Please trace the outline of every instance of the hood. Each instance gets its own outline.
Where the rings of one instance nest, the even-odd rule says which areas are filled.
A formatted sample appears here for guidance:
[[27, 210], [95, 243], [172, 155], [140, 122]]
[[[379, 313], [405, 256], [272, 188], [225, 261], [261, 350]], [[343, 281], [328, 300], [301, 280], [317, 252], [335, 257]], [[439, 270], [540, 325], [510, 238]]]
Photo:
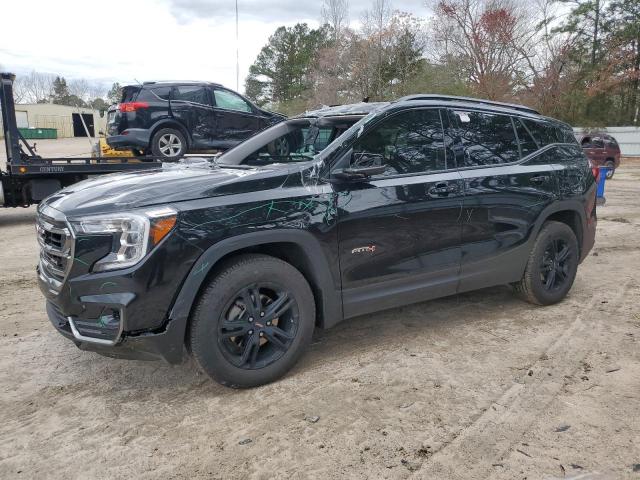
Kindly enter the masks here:
[[68, 187], [46, 198], [40, 205], [52, 207], [68, 216], [74, 216], [103, 213], [224, 195], [237, 194], [281, 187], [288, 175], [288, 168], [246, 168], [218, 166], [207, 164], [203, 165], [164, 164], [163, 168], [134, 172], [106, 175], [83, 181]]

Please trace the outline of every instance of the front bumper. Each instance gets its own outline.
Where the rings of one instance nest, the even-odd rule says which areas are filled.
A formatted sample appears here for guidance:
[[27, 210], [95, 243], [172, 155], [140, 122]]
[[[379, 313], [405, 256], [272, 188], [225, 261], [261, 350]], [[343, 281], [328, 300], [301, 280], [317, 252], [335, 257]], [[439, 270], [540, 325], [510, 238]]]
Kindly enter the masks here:
[[[61, 334], [70, 339], [81, 349], [94, 351], [110, 357], [144, 359], [162, 359], [170, 363], [181, 363], [185, 353], [184, 343], [186, 323], [184, 317], [177, 321], [170, 316], [174, 301], [200, 251], [196, 246], [184, 242], [178, 231], [171, 233], [139, 263], [129, 268], [104, 272], [92, 272], [92, 265], [111, 251], [113, 238], [109, 235], [93, 235], [69, 239], [69, 231], [52, 238], [53, 233], [62, 232], [64, 226], [63, 219], [58, 219], [54, 227], [45, 221], [45, 230], [40, 234], [46, 244], [41, 246], [41, 259], [37, 270], [38, 284], [47, 301], [46, 310], [51, 323]], [[53, 264], [44, 253], [54, 251], [62, 264]], [[56, 250], [51, 245], [65, 245]], [[45, 217], [40, 213], [39, 222]]]
[[108, 136], [106, 140], [110, 147], [117, 149], [140, 148], [144, 149], [149, 148], [150, 138], [150, 131], [147, 129], [140, 129], [133, 128], [125, 130], [126, 134]]
[[65, 316], [53, 302], [47, 301], [46, 306], [47, 314], [51, 323], [60, 334], [69, 339], [81, 350], [91, 351], [107, 357], [115, 358], [141, 360], [163, 360], [171, 364], [179, 364], [184, 360], [186, 354], [180, 334], [172, 325], [168, 325], [165, 331], [157, 333], [148, 332], [135, 335], [129, 335], [121, 332], [116, 342], [100, 342], [95, 338], [85, 337], [77, 327], [77, 319]]

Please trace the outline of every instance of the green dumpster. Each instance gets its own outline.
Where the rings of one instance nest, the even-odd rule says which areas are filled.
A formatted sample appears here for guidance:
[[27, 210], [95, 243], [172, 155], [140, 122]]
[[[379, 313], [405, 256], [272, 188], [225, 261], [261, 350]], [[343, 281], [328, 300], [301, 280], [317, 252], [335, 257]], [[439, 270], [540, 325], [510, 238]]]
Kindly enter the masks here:
[[25, 139], [57, 139], [57, 129], [53, 128], [18, 128], [20, 132]]

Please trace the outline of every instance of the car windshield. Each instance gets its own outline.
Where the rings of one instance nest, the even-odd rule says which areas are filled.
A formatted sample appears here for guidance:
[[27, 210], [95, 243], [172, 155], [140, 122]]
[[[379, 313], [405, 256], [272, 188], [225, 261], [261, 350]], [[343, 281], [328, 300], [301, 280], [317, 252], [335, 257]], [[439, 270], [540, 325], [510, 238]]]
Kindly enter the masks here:
[[259, 166], [309, 161], [313, 159], [347, 131], [351, 131], [356, 125], [361, 123], [362, 115], [347, 115], [331, 117], [311, 118], [294, 118], [280, 123], [252, 137], [219, 157], [217, 163], [221, 164]]

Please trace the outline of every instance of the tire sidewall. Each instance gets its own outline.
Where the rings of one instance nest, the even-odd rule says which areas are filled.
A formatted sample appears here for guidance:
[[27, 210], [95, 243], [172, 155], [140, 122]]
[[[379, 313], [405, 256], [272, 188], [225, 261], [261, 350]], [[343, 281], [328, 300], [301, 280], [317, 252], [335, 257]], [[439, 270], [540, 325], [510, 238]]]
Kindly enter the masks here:
[[[151, 149], [154, 157], [159, 157], [169, 159], [176, 159], [180, 158], [186, 154], [187, 150], [187, 145], [185, 136], [182, 132], [176, 129], [172, 128], [163, 128], [158, 131], [153, 135], [151, 143]], [[180, 140], [182, 146], [180, 151], [177, 155], [169, 157], [164, 155], [160, 150], [159, 144], [160, 138], [167, 134], [173, 134], [177, 136]]]
[[[203, 293], [199, 301], [191, 323], [189, 341], [191, 351], [200, 367], [209, 375], [221, 384], [233, 387], [252, 387], [271, 382], [285, 374], [296, 362], [311, 339], [315, 323], [315, 306], [312, 293], [302, 274], [291, 265], [277, 259], [263, 256], [262, 258], [254, 258], [233, 266], [219, 275]], [[223, 310], [234, 295], [249, 284], [261, 282], [278, 284], [288, 291], [296, 301], [298, 309], [298, 326], [294, 340], [283, 356], [268, 366], [254, 370], [242, 369], [230, 363], [221, 350], [218, 340], [219, 326], [224, 314]]]
[[[530, 284], [529, 288], [541, 305], [547, 305], [556, 303], [562, 300], [570, 290], [572, 286], [576, 276], [579, 260], [579, 251], [576, 237], [572, 229], [568, 226], [562, 223], [556, 222], [550, 222], [543, 228], [538, 237], [534, 246], [534, 250], [528, 267], [531, 271], [528, 280]], [[542, 280], [540, 277], [539, 267], [543, 255], [549, 243], [552, 239], [564, 240], [571, 249], [570, 269], [568, 274], [569, 280], [560, 289], [553, 291], [549, 291], [544, 288]]]

